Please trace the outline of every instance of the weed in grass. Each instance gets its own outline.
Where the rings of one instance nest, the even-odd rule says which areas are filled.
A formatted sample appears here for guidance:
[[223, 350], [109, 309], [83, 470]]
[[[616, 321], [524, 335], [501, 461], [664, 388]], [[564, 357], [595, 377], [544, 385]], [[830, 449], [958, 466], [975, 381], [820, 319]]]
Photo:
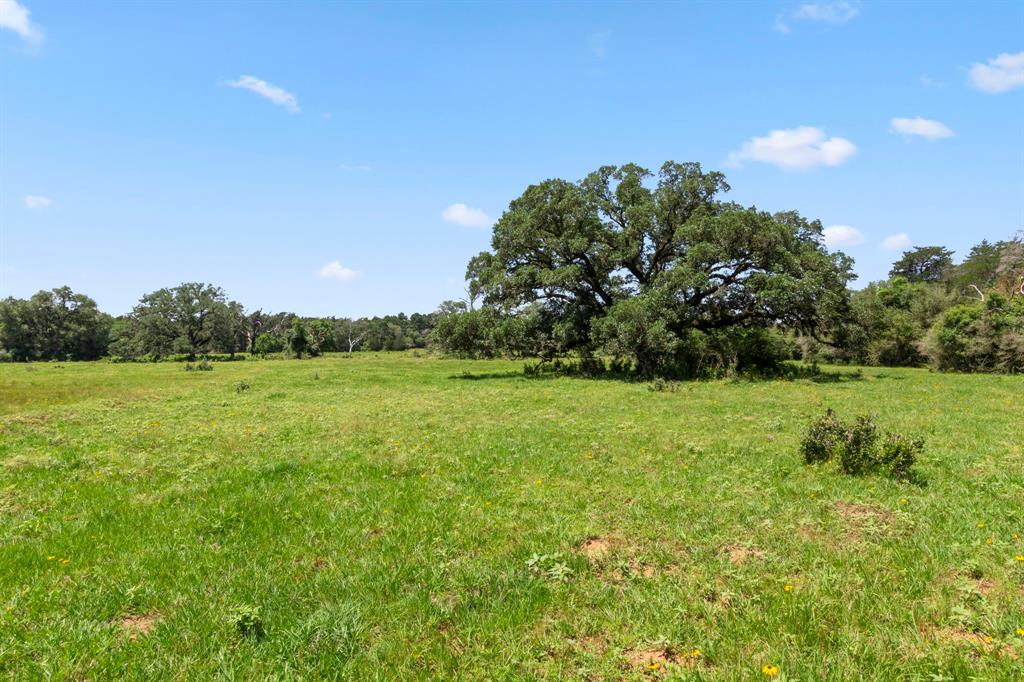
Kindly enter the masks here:
[[266, 634], [264, 623], [261, 614], [261, 608], [249, 605], [241, 605], [234, 608], [230, 615], [230, 620], [238, 634], [244, 638], [249, 638], [259, 640], [264, 638]]

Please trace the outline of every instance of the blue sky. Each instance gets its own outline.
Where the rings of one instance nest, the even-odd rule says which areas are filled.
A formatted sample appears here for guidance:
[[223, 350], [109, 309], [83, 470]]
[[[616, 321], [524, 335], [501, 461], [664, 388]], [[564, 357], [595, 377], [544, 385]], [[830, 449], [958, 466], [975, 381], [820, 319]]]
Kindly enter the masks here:
[[962, 254], [981, 238], [1006, 238], [1024, 225], [1024, 3], [902, 3], [498, 4], [184, 3], [88, 3], [0, 0], [0, 294], [20, 296], [64, 284], [90, 295], [108, 312], [124, 313], [146, 292], [183, 281], [212, 281], [250, 308], [339, 316], [431, 311], [444, 299], [461, 297], [466, 261], [489, 244], [489, 225], [528, 184], [550, 177], [577, 179], [601, 165], [636, 162], [654, 169], [666, 160], [695, 161], [727, 173], [734, 201], [771, 210], [794, 209], [829, 226], [832, 243], [854, 257], [861, 284], [884, 276], [904, 245], [944, 244]]

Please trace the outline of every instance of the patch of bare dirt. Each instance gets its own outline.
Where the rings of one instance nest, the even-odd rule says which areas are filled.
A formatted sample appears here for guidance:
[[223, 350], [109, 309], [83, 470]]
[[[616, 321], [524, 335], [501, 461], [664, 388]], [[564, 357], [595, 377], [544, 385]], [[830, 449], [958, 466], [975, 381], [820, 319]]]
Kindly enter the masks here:
[[160, 620], [160, 614], [155, 612], [138, 615], [125, 615], [118, 619], [117, 624], [124, 631], [129, 633], [130, 639], [135, 640], [141, 635], [147, 635], [153, 630]]
[[608, 538], [595, 537], [589, 539], [582, 544], [580, 548], [581, 553], [592, 562], [600, 560], [607, 557], [610, 553], [612, 548], [612, 543]]
[[671, 649], [663, 648], [652, 648], [648, 649], [635, 649], [625, 652], [625, 659], [631, 668], [639, 669], [652, 676], [660, 676], [666, 674], [670, 674], [673, 668], [692, 668], [708, 665], [697, 648], [689, 652], [677, 652]]
[[866, 522], [882, 525], [889, 525], [894, 521], [894, 517], [892, 513], [867, 504], [838, 501], [834, 506], [838, 514], [844, 521], [862, 524]]
[[737, 545], [730, 545], [723, 548], [730, 562], [734, 565], [741, 565], [751, 559], [764, 559], [766, 555], [764, 552], [756, 548]]

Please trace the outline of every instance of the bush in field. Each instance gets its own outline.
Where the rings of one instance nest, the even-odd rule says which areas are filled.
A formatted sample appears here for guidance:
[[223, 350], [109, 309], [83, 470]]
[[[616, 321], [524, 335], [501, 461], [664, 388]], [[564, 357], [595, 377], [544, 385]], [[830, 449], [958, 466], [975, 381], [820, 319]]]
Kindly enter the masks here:
[[859, 416], [853, 424], [845, 424], [837, 418], [831, 408], [824, 416], [815, 421], [808, 427], [801, 444], [801, 450], [805, 463], [810, 464], [838, 460], [840, 471], [850, 475], [862, 475], [872, 473], [882, 473], [893, 478], [904, 480], [912, 477], [911, 469], [923, 449], [924, 443], [919, 439], [913, 439], [899, 433], [882, 433], [870, 416]]
[[836, 417], [833, 411], [829, 409], [824, 416], [810, 425], [801, 444], [801, 450], [806, 464], [812, 464], [831, 460], [837, 455], [845, 437], [845, 429]]

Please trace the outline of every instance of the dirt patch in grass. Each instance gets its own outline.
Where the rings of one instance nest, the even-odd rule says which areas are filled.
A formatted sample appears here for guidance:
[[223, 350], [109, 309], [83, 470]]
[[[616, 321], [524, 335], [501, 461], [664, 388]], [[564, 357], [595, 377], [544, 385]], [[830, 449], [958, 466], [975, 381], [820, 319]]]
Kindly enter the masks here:
[[756, 548], [737, 545], [728, 545], [723, 550], [729, 561], [734, 565], [742, 565], [751, 559], [764, 559], [766, 556], [764, 552]]
[[609, 538], [593, 537], [584, 542], [580, 547], [580, 553], [592, 562], [597, 562], [607, 557], [611, 552], [613, 543]]
[[868, 504], [839, 501], [834, 504], [834, 510], [841, 521], [847, 538], [851, 542], [860, 542], [866, 534], [889, 534], [896, 520], [895, 514]]
[[669, 648], [650, 648], [646, 649], [633, 649], [626, 652], [624, 657], [630, 668], [640, 670], [649, 675], [658, 676], [670, 674], [673, 668], [686, 668], [707, 667], [707, 663], [699, 651], [695, 648], [689, 652], [678, 652]]
[[890, 525], [894, 520], [893, 514], [889, 512], [870, 505], [858, 503], [839, 501], [834, 506], [837, 513], [844, 521], [861, 524], [867, 522], [874, 523], [880, 525]]
[[606, 638], [601, 635], [588, 635], [572, 639], [571, 641], [574, 646], [579, 649], [587, 652], [600, 655], [607, 649], [608, 644]]
[[127, 615], [120, 617], [117, 622], [118, 627], [129, 634], [130, 639], [136, 639], [141, 635], [149, 635], [161, 619], [160, 613], [154, 612], [138, 615]]

